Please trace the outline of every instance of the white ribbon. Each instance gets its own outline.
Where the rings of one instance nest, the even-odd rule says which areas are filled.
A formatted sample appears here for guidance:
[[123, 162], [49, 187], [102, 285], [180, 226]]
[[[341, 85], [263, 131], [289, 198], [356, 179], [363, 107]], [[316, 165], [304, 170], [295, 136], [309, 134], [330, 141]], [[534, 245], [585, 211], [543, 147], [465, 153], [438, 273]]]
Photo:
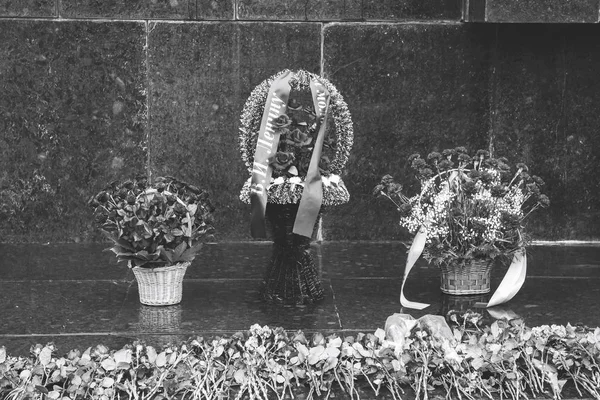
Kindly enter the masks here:
[[503, 279], [491, 298], [486, 307], [492, 307], [509, 301], [515, 296], [522, 286], [526, 277], [526, 266], [527, 262], [525, 249], [522, 248], [514, 254], [512, 262]]
[[400, 298], [401, 305], [404, 307], [421, 310], [429, 306], [430, 304], [415, 302], [407, 300], [404, 294], [404, 288], [408, 275], [416, 262], [422, 253], [425, 246], [427, 235], [427, 230], [422, 226], [417, 233], [409, 250], [406, 263], [402, 284]]
[[[522, 248], [514, 254], [512, 262], [502, 281], [487, 304], [486, 308], [492, 307], [509, 301], [516, 295], [524, 283], [526, 275], [526, 253], [525, 248]], [[421, 227], [415, 236], [412, 244], [408, 252], [406, 264], [401, 289], [400, 300], [402, 307], [421, 310], [431, 305], [429, 304], [410, 301], [404, 296], [404, 288], [408, 275], [424, 250], [427, 236], [427, 232], [425, 227]]]

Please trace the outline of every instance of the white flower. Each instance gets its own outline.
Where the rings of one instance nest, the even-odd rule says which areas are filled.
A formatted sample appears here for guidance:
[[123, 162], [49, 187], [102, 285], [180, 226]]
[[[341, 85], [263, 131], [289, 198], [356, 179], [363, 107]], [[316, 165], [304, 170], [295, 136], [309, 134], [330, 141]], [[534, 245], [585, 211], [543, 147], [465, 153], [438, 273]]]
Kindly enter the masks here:
[[285, 182], [285, 178], [283, 177], [277, 177], [276, 179], [272, 180], [272, 184], [275, 185], [280, 185], [284, 183]]

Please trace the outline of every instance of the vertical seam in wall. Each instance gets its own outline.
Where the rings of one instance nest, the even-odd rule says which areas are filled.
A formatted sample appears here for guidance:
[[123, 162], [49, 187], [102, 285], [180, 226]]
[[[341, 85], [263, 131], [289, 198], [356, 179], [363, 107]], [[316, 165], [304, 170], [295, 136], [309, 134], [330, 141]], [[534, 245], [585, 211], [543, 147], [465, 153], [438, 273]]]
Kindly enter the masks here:
[[233, 19], [234, 21], [238, 20], [238, 5], [239, 7], [238, 1], [240, 0], [232, 0], [233, 4]]
[[149, 44], [150, 24], [149, 20], [145, 20], [145, 28], [146, 33], [145, 50], [146, 52], [145, 56], [146, 64], [146, 135], [145, 133], [146, 141], [146, 175], [150, 181], [152, 181], [151, 162], [151, 145], [150, 122], [150, 111], [151, 103], [150, 98], [151, 94], [150, 79], [150, 71], [149, 48]]
[[495, 123], [497, 116], [496, 95], [497, 63], [497, 56], [499, 36], [499, 28], [497, 25], [495, 28], [494, 42], [491, 51], [490, 73], [489, 92], [489, 128], [488, 132], [489, 148], [490, 155], [493, 156], [494, 152], [495, 136]]

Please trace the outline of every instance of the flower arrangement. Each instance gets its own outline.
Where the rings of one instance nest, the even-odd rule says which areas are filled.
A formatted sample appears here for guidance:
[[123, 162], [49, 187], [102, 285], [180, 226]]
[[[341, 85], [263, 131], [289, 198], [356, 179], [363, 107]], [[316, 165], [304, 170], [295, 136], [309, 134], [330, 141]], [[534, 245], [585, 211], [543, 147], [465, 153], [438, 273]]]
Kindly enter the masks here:
[[[281, 115], [272, 122], [275, 133], [279, 134], [279, 141], [276, 153], [269, 158], [269, 164], [273, 171], [268, 192], [268, 202], [280, 204], [298, 203], [302, 195], [304, 182], [317, 136], [318, 125], [310, 90], [310, 80], [317, 78], [327, 89], [331, 95], [330, 110], [328, 117], [327, 129], [323, 144], [319, 168], [323, 184], [323, 205], [338, 205], [349, 201], [349, 194], [339, 175], [346, 164], [353, 141], [353, 127], [350, 114], [343, 98], [336, 88], [327, 80], [314, 74], [301, 70], [294, 73], [294, 77], [290, 82], [291, 91], [285, 114]], [[242, 158], [250, 173], [251, 172], [266, 100], [271, 84], [278, 76], [289, 71], [285, 70], [262, 82], [254, 89], [246, 102], [241, 114], [239, 146]], [[247, 180], [239, 196], [243, 202], [250, 204], [251, 181]]]
[[[30, 357], [13, 357], [0, 346], [0, 398], [7, 399], [159, 399], [165, 398], [188, 399], [283, 399], [297, 395], [308, 400], [333, 397], [354, 398], [372, 398], [381, 393], [387, 398], [401, 399], [406, 396], [417, 399], [440, 398], [474, 399], [479, 398], [516, 400], [526, 398], [600, 398], [600, 329], [557, 325], [529, 328], [519, 319], [496, 321], [487, 327], [478, 313], [448, 315], [455, 341], [441, 339], [424, 329], [414, 327], [401, 347], [387, 339], [383, 330], [343, 337], [318, 333], [312, 335], [254, 324], [248, 331], [212, 338], [191, 338], [184, 343], [157, 348], [138, 341], [114, 351], [101, 344], [83, 351], [72, 350], [60, 357], [54, 344], [32, 346]], [[567, 382], [571, 389], [562, 391]]]
[[419, 193], [411, 197], [404, 195], [400, 184], [395, 182], [392, 176], [386, 174], [375, 188], [374, 194], [383, 196], [394, 202], [400, 214], [400, 225], [415, 233], [424, 227], [427, 235], [423, 256], [435, 265], [454, 263], [460, 265], [472, 259], [494, 259], [499, 256], [509, 257], [524, 246], [526, 239], [523, 229], [525, 220], [535, 209], [549, 206], [549, 198], [540, 192], [544, 182], [539, 176], [530, 175], [527, 165], [520, 163], [511, 168], [507, 159], [491, 157], [489, 151], [479, 150], [472, 157], [464, 146], [437, 152], [430, 153], [425, 161], [419, 154], [412, 154], [408, 160], [420, 183], [421, 189]]
[[115, 253], [119, 261], [127, 261], [130, 267], [157, 268], [192, 261], [202, 245], [213, 234], [212, 215], [213, 208], [206, 191], [171, 177], [158, 177], [151, 184], [145, 176], [122, 182], [113, 182], [90, 199], [89, 204], [94, 210], [95, 218], [105, 236], [112, 241], [113, 245], [109, 250]]

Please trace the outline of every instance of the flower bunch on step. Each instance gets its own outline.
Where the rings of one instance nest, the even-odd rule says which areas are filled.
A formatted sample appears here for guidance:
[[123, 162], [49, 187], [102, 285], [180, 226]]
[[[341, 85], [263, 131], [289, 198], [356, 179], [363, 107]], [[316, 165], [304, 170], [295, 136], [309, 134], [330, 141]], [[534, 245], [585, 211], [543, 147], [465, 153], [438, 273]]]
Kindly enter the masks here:
[[[125, 399], [283, 399], [297, 396], [310, 400], [320, 398], [372, 398], [387, 390], [393, 399], [409, 398], [508, 399], [579, 397], [600, 399], [600, 330], [568, 325], [559, 327], [527, 327], [521, 319], [498, 320], [486, 327], [480, 314], [469, 312], [465, 314], [450, 313], [447, 318], [454, 340], [441, 339], [424, 327], [415, 326], [398, 352], [381, 328], [372, 333], [342, 336], [288, 332], [281, 328], [254, 325], [247, 331], [210, 338], [196, 337], [179, 344], [156, 347], [137, 341], [115, 351], [101, 345], [60, 354], [54, 344], [32, 346], [30, 357], [13, 357], [0, 346], [0, 399], [57, 399], [90, 400]], [[563, 387], [568, 381], [572, 392], [563, 395]]]
[[487, 150], [480, 150], [471, 155], [464, 146], [438, 152], [431, 152], [425, 160], [418, 154], [411, 155], [408, 161], [421, 185], [419, 193], [410, 197], [406, 196], [401, 185], [395, 182], [391, 175], [384, 176], [374, 191], [374, 195], [383, 196], [394, 202], [400, 214], [400, 224], [412, 233], [425, 229], [427, 233], [426, 246], [423, 253], [425, 258], [437, 264], [476, 258], [494, 259], [499, 256], [510, 256], [525, 244], [524, 230], [525, 220], [535, 209], [549, 206], [549, 198], [541, 192], [544, 182], [540, 177], [530, 174], [528, 167], [521, 163], [511, 166], [506, 158], [493, 158]]
[[144, 267], [151, 268], [167, 266], [193, 260], [203, 243], [210, 238], [214, 230], [212, 223], [212, 213], [214, 209], [210, 202], [208, 193], [204, 190], [171, 177], [158, 177], [151, 184], [145, 176], [122, 182], [113, 182], [89, 199], [89, 205], [93, 208], [96, 222], [105, 236], [113, 242], [113, 246], [109, 249], [115, 253], [119, 261], [127, 261], [131, 267]]

